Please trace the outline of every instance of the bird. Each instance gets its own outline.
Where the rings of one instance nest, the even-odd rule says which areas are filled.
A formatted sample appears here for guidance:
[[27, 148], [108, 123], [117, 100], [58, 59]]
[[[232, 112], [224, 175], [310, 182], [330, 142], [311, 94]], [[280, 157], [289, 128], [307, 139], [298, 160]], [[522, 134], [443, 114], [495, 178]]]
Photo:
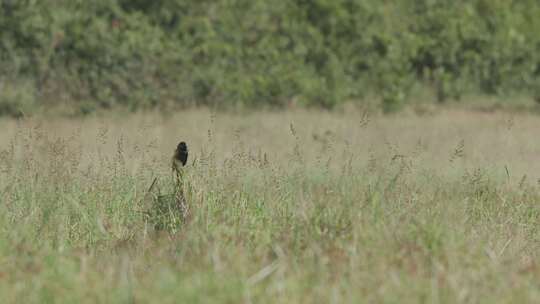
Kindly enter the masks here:
[[178, 180], [179, 182], [182, 176], [182, 167], [186, 166], [188, 154], [187, 144], [183, 141], [181, 141], [176, 148], [173, 155], [172, 160], [172, 167], [171, 165], [173, 172], [176, 173], [177, 182]]
[[172, 158], [172, 170], [176, 172], [177, 174], [179, 173], [181, 169], [180, 168], [185, 166], [187, 162], [188, 156], [188, 151], [187, 144], [183, 141], [181, 141], [177, 146], [177, 147]]
[[187, 203], [186, 198], [184, 194], [184, 182], [185, 184], [183, 167], [186, 165], [188, 157], [188, 151], [187, 144], [182, 140], [177, 146], [172, 158], [172, 170], [175, 175], [176, 188], [175, 198], [176, 204], [181, 212], [184, 219], [188, 217], [189, 211], [189, 207]]

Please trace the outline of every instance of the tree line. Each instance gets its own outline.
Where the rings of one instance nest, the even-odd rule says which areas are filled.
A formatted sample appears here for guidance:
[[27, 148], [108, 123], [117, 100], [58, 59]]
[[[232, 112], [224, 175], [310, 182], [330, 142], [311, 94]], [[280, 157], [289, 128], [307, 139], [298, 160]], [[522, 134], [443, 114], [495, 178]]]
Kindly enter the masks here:
[[368, 98], [379, 100], [384, 110], [395, 110], [413, 98], [420, 89], [433, 90], [436, 101], [443, 102], [470, 94], [507, 95], [516, 93], [540, 99], [540, 2], [533, 0], [414, 0], [391, 1], [369, 0], [117, 0], [0, 0], [0, 114], [18, 115], [51, 105], [68, 104], [83, 114], [102, 108], [124, 107], [136, 109], [166, 106], [209, 105], [223, 107], [283, 107], [293, 102], [300, 105], [331, 108], [343, 102], [362, 102]]

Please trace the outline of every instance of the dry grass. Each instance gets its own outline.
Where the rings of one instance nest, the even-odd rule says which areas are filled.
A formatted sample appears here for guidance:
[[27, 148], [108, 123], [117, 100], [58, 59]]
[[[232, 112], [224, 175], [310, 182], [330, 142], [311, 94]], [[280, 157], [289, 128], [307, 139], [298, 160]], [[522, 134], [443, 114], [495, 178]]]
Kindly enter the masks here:
[[[157, 114], [94, 117], [81, 120], [35, 118], [27, 121], [1, 120], [0, 186], [2, 205], [0, 212], [0, 292], [5, 302], [134, 302], [176, 303], [180, 302], [271, 303], [357, 302], [532, 303], [540, 301], [539, 232], [540, 216], [540, 148], [538, 115], [449, 111], [419, 117], [412, 114], [370, 117], [355, 111], [340, 113], [301, 111], [252, 113], [243, 115], [213, 114], [206, 110], [192, 110], [163, 117]], [[192, 212], [190, 221], [181, 225], [171, 233], [154, 231], [142, 212], [153, 205], [144, 192], [156, 176], [161, 193], [173, 192], [169, 158], [180, 139], [188, 142], [190, 153], [186, 191]]]
[[[69, 146], [82, 149], [83, 161], [88, 162], [99, 152], [113, 156], [117, 151], [119, 141], [125, 147], [124, 156], [129, 157], [128, 166], [131, 172], [136, 172], [146, 156], [152, 158], [161, 169], [166, 168], [175, 145], [182, 139], [186, 139], [195, 155], [214, 150], [217, 163], [222, 163], [240, 149], [256, 152], [261, 151], [280, 165], [284, 165], [289, 161], [295, 145], [299, 145], [302, 155], [311, 163], [323, 156], [332, 156], [331, 163], [342, 164], [344, 149], [354, 155], [356, 165], [363, 166], [370, 157], [385, 158], [399, 154], [417, 159], [422, 166], [444, 170], [457, 165], [449, 163], [456, 148], [463, 142], [464, 153], [457, 166], [486, 167], [500, 171], [509, 168], [512, 176], [521, 178], [525, 174], [533, 179], [540, 178], [540, 141], [536, 140], [540, 122], [537, 115], [454, 111], [420, 117], [413, 115], [370, 117], [358, 112], [336, 114], [336, 113], [302, 111], [253, 113], [248, 115], [213, 114], [206, 110], [193, 110], [164, 117], [157, 114], [140, 114], [123, 117], [112, 116], [79, 120], [38, 118], [21, 122], [10, 120], [0, 121], [0, 142], [4, 147], [15, 138], [38, 137], [40, 141], [44, 139], [55, 140], [62, 137]], [[292, 136], [290, 129], [292, 124], [298, 135]], [[34, 150], [38, 148], [35, 143], [30, 148]]]

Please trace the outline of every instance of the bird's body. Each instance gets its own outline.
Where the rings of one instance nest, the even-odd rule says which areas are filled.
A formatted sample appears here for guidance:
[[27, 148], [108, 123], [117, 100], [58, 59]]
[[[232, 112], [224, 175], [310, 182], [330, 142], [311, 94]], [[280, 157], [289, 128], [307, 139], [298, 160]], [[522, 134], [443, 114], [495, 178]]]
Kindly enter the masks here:
[[185, 142], [180, 142], [177, 147], [172, 158], [172, 169], [178, 173], [181, 169], [181, 167], [185, 166], [187, 162], [188, 154], [188, 150], [187, 146]]

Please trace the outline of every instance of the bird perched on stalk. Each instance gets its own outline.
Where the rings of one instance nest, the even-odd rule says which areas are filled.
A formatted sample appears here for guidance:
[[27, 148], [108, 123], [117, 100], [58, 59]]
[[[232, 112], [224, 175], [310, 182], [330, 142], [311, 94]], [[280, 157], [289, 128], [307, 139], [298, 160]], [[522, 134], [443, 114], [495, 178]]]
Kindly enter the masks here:
[[172, 158], [172, 170], [179, 176], [182, 169], [181, 168], [185, 166], [187, 162], [188, 154], [188, 150], [187, 145], [186, 143], [182, 141], [178, 145], [176, 149]]
[[187, 144], [182, 140], [177, 146], [172, 158], [172, 169], [176, 177], [175, 198], [175, 202], [181, 213], [183, 220], [186, 220], [189, 216], [189, 206], [187, 202], [186, 197], [184, 193], [185, 184], [184, 173], [184, 166], [186, 165], [188, 157], [188, 151]]

